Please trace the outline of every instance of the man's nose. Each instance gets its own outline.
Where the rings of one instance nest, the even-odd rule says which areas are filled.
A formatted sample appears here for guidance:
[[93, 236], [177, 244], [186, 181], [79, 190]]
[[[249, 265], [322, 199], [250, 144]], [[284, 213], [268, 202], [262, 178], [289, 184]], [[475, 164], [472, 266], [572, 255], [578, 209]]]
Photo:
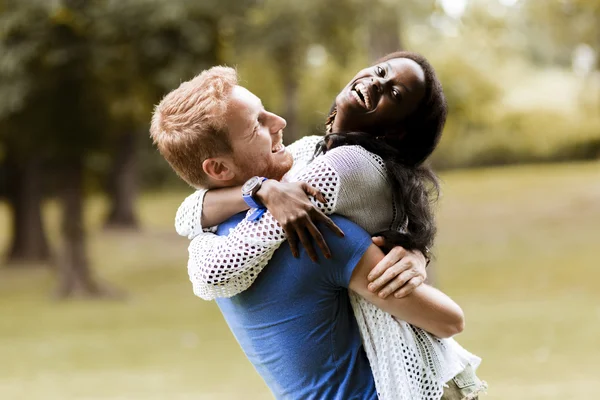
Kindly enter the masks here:
[[271, 134], [275, 134], [282, 130], [286, 127], [287, 123], [285, 119], [276, 114], [272, 113], [269, 113], [269, 125]]

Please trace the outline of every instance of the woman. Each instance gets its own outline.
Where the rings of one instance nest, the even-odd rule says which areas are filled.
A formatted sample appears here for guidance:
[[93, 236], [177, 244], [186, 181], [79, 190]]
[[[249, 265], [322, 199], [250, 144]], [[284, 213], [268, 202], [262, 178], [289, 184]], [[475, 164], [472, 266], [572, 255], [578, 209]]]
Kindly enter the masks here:
[[[423, 57], [413, 53], [401, 52], [388, 55], [372, 67], [360, 71], [339, 94], [327, 122], [328, 135], [324, 139], [312, 137], [305, 138], [290, 146], [295, 164], [286, 176], [288, 180], [307, 182], [318, 189], [324, 198], [313, 204], [327, 214], [336, 213], [346, 216], [372, 234], [382, 233], [388, 240], [388, 244], [397, 244], [426, 253], [433, 242], [435, 227], [431, 205], [432, 192], [437, 192], [437, 181], [432, 171], [421, 165], [438, 144], [446, 116], [446, 106], [443, 92], [432, 68]], [[459, 397], [475, 398], [483, 386], [471, 372], [481, 361], [451, 340], [442, 340], [406, 322], [398, 320], [350, 292], [352, 304], [375, 379], [378, 392], [381, 399], [438, 399], [442, 397], [445, 383], [458, 375], [478, 381], [459, 392]], [[233, 296], [249, 287], [285, 238], [285, 234], [271, 213], [267, 212], [257, 221], [246, 218], [225, 238], [205, 233], [195, 241], [201, 243], [190, 256], [190, 275], [196, 294], [205, 299]], [[178, 232], [192, 237], [200, 232], [199, 215], [207, 215], [206, 206], [212, 201], [203, 190], [184, 201], [177, 218]], [[231, 216], [222, 210], [214, 212], [222, 219]], [[313, 158], [312, 151], [316, 145], [323, 154]]]

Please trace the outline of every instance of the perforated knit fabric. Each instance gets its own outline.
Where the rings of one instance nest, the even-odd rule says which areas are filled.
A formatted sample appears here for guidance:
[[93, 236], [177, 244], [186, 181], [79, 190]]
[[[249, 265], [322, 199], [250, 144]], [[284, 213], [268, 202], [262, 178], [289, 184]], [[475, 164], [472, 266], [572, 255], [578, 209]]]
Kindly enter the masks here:
[[320, 143], [323, 138], [322, 136], [306, 136], [289, 145], [287, 149], [292, 155], [294, 162], [294, 166], [304, 166], [312, 160], [315, 153], [316, 147], [318, 143]]
[[[186, 237], [191, 240], [198, 235], [203, 232], [203, 228], [201, 224], [202, 207], [204, 198], [208, 190], [206, 189], [199, 189], [185, 199], [178, 209], [175, 220], [175, 227], [178, 234]], [[216, 232], [216, 227], [212, 227], [207, 230], [208, 231]]]
[[[465, 350], [452, 339], [438, 339], [421, 329], [399, 320], [369, 303], [361, 297], [350, 292], [351, 302], [371, 367], [380, 399], [419, 400], [434, 400], [442, 398], [444, 384], [460, 372], [470, 363], [475, 370], [481, 360]], [[395, 214], [393, 196], [382, 159], [358, 146], [342, 146], [314, 159], [309, 165], [287, 176], [289, 181], [305, 181], [321, 190], [327, 200], [326, 205], [313, 201], [314, 205], [327, 214], [337, 213], [343, 215], [372, 233], [402, 225]], [[195, 294], [206, 300], [222, 297], [230, 297], [248, 288], [271, 258], [275, 251], [285, 239], [284, 231], [267, 211], [258, 222], [249, 222], [246, 218], [225, 237], [203, 232], [192, 241], [189, 248], [190, 256], [188, 270]], [[307, 145], [306, 153], [314, 151], [312, 143], [309, 149]]]

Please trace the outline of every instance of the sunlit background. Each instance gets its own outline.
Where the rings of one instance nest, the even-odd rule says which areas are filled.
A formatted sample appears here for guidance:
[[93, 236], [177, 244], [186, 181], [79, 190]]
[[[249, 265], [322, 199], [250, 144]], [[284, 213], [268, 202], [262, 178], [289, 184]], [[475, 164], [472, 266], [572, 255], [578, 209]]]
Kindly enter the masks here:
[[269, 399], [270, 393], [236, 343], [215, 305], [194, 297], [186, 274], [187, 239], [177, 236], [172, 225], [176, 208], [191, 189], [182, 184], [149, 142], [148, 127], [152, 108], [165, 93], [209, 66], [222, 63], [237, 67], [244, 85], [261, 97], [266, 108], [287, 118], [286, 142], [323, 131], [324, 120], [337, 92], [358, 70], [397, 48], [418, 51], [430, 59], [442, 81], [451, 110], [442, 141], [431, 162], [443, 178], [436, 260], [431, 268], [436, 284], [458, 301], [467, 313], [467, 328], [457, 341], [484, 359], [478, 374], [490, 384], [487, 399], [593, 399], [600, 391], [600, 305], [598, 244], [600, 239], [600, 0], [96, 0], [0, 0], [0, 333], [0, 400], [148, 399]]

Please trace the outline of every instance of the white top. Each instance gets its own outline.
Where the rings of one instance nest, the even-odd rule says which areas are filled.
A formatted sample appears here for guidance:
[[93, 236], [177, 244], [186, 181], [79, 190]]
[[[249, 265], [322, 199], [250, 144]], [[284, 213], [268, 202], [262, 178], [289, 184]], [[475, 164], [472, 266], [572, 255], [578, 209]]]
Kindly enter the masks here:
[[[441, 399], [444, 384], [470, 364], [476, 369], [481, 359], [465, 351], [454, 339], [439, 339], [419, 328], [398, 320], [350, 291], [351, 301], [374, 377], [380, 399], [432, 400]], [[396, 212], [395, 201], [383, 160], [359, 146], [340, 146], [312, 160], [316, 144], [323, 138], [310, 135], [287, 147], [294, 157], [294, 165], [284, 179], [290, 181], [305, 181], [320, 190], [327, 200], [326, 205], [311, 199], [315, 206], [326, 214], [338, 213], [355, 222], [371, 234], [388, 229], [399, 229], [402, 224]], [[176, 228], [178, 233], [190, 238], [188, 272], [195, 294], [206, 300], [222, 297], [230, 297], [247, 290], [286, 238], [282, 228], [268, 211], [256, 223], [245, 219], [229, 232], [229, 236], [218, 236], [201, 228], [200, 217], [205, 190], [200, 190], [187, 198], [177, 211]]]

